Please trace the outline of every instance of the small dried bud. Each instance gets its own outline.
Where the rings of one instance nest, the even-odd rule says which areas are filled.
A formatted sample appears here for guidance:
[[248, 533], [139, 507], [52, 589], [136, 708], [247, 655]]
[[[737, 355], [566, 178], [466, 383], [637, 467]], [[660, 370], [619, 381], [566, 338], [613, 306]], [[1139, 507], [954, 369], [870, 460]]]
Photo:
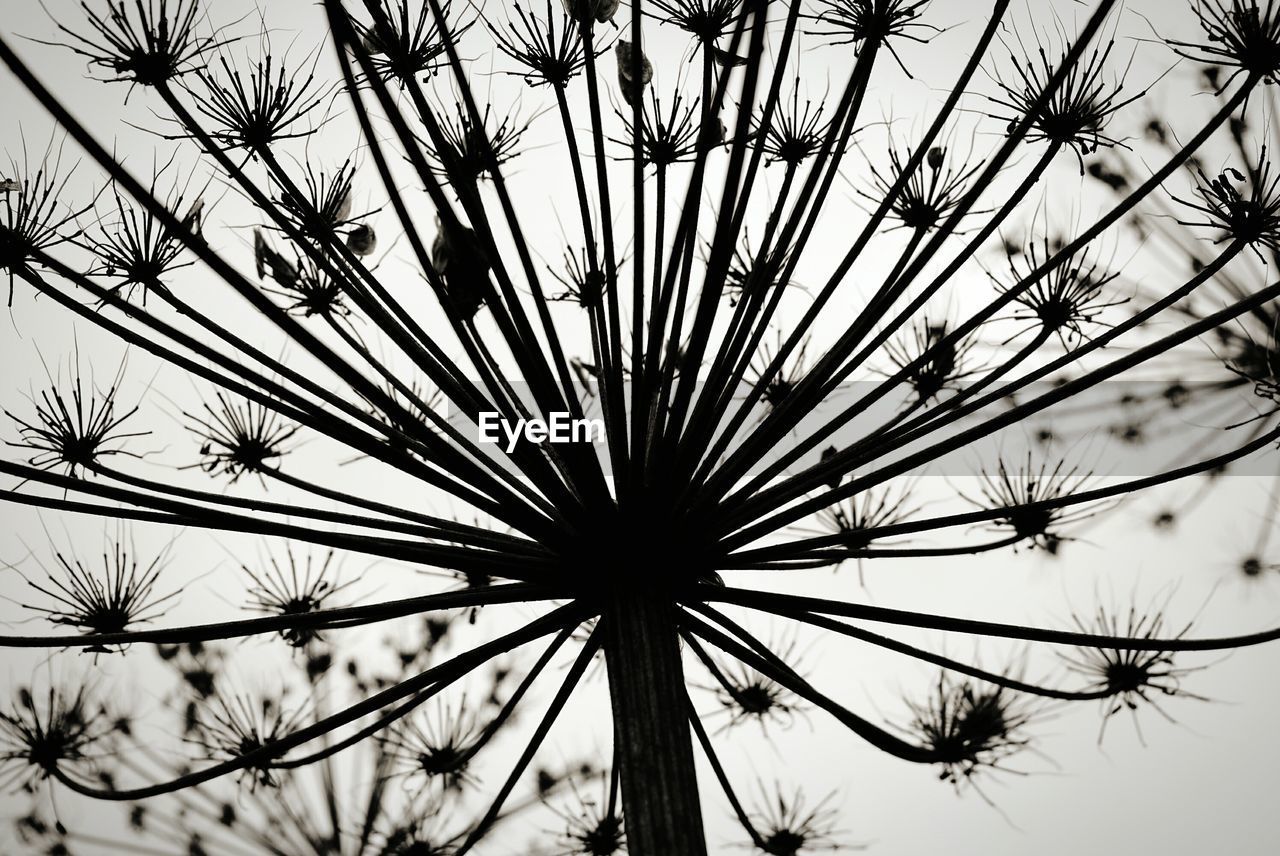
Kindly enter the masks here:
[[620, 5], [620, 0], [562, 0], [563, 7], [567, 15], [577, 21], [584, 22], [592, 18], [598, 23], [606, 23], [612, 21]]
[[619, 39], [615, 51], [617, 57], [619, 82], [623, 97], [627, 104], [631, 105], [634, 99], [640, 95], [644, 86], [651, 81], [653, 73], [653, 66], [641, 50], [640, 57], [640, 77], [638, 81], [633, 79], [633, 71], [635, 62], [632, 43], [624, 39]]
[[374, 252], [377, 246], [377, 239], [376, 234], [371, 226], [364, 224], [356, 226], [347, 236], [346, 244], [353, 254], [363, 257], [369, 255]]
[[[839, 451], [836, 446], [830, 445], [823, 450], [821, 454], [821, 463], [827, 463], [838, 455]], [[842, 479], [841, 474], [837, 473], [831, 476], [827, 483], [830, 488], [834, 490], [840, 486]]]
[[254, 235], [255, 268], [258, 278], [262, 279], [268, 272], [279, 285], [285, 288], [295, 287], [298, 280], [298, 272], [296, 267], [268, 245], [261, 230], [255, 230]]
[[945, 149], [941, 147], [932, 147], [927, 154], [927, 163], [929, 168], [935, 171], [941, 168], [943, 164], [945, 155]]
[[448, 230], [437, 217], [439, 231], [432, 247], [432, 262], [436, 270], [443, 279], [447, 295], [463, 318], [471, 318], [483, 304], [488, 287], [489, 262], [483, 249], [473, 230], [460, 224], [457, 230]]

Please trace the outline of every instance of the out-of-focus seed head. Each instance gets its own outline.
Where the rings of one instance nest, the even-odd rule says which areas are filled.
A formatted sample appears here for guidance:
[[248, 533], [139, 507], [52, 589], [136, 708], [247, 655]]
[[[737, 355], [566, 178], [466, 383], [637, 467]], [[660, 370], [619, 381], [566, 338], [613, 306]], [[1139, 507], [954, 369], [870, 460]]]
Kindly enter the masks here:
[[[308, 712], [305, 706], [294, 709], [286, 707], [284, 693], [265, 694], [231, 693], [219, 685], [213, 696], [196, 707], [196, 725], [187, 738], [212, 761], [234, 760], [264, 748], [297, 730], [307, 719]], [[274, 758], [266, 757], [245, 767], [241, 780], [248, 778], [251, 791], [259, 786], [274, 787], [278, 785], [277, 772], [270, 767]]]
[[0, 769], [9, 785], [16, 784], [28, 791], [55, 772], [64, 772], [69, 768], [79, 768], [82, 773], [91, 774], [102, 770], [101, 761], [113, 753], [120, 734], [115, 717], [102, 705], [91, 701], [91, 689], [82, 685], [75, 689], [51, 686], [43, 694], [25, 686], [18, 688], [15, 701], [6, 710], [0, 711]]
[[473, 714], [464, 700], [453, 708], [441, 701], [430, 710], [400, 724], [392, 738], [388, 753], [396, 762], [402, 774], [414, 778], [421, 778], [447, 792], [459, 792], [476, 781], [467, 770], [480, 737]]
[[924, 702], [908, 703], [915, 717], [906, 730], [932, 755], [942, 770], [938, 777], [959, 787], [968, 782], [982, 769], [1002, 769], [1003, 762], [1026, 747], [1030, 741], [1021, 732], [1032, 717], [1020, 697], [1002, 687], [980, 684], [967, 679], [955, 681], [943, 673], [929, 699]]

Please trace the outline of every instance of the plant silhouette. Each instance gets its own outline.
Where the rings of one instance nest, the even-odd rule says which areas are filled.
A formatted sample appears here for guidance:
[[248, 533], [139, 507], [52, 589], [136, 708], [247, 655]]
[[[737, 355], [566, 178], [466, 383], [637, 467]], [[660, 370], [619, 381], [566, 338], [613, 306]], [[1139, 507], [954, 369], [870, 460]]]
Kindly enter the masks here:
[[[1268, 90], [1280, 68], [1280, 4], [1234, 0], [1174, 3], [1182, 20], [1147, 21], [1118, 3], [747, 0], [329, 0], [289, 9], [324, 41], [306, 46], [264, 8], [238, 18], [204, 0], [89, 0], [51, 5], [48, 37], [3, 32], [0, 62], [57, 130], [44, 150], [23, 143], [4, 174], [0, 248], [16, 331], [25, 312], [52, 312], [94, 340], [7, 400], [3, 500], [58, 520], [97, 515], [116, 527], [99, 563], [50, 536], [8, 567], [26, 625], [0, 646], [44, 652], [35, 674], [0, 711], [0, 773], [33, 800], [15, 832], [41, 852], [705, 855], [709, 806], [725, 804], [741, 828], [735, 846], [778, 856], [862, 848], [831, 796], [731, 775], [721, 757], [732, 735], [830, 718], [858, 745], [922, 766], [963, 792], [1030, 755], [1046, 705], [1101, 704], [1103, 721], [1196, 698], [1194, 654], [1278, 641], [1280, 627], [1203, 637], [1165, 601], [1090, 605], [1056, 628], [874, 605], [877, 568], [1005, 552], [1070, 565], [1085, 529], [1154, 488], [1193, 485], [1187, 504], [1152, 515], [1168, 530], [1228, 467], [1265, 457], [1280, 443], [1277, 285], [1266, 274], [1280, 259], [1280, 183], [1271, 160]], [[800, 639], [877, 648], [938, 669], [895, 719], [857, 711], [846, 686], [827, 680]], [[154, 150], [126, 157], [45, 80], [68, 59], [86, 71]], [[225, 539], [232, 562], [197, 558], [236, 617], [222, 618], [174, 575], [186, 539], [201, 530]], [[1001, 639], [1056, 656], [1061, 668], [1043, 679], [1015, 656], [999, 669], [935, 652], [946, 640]], [[607, 749], [553, 751], [550, 738], [592, 686], [607, 702]], [[1123, 448], [1173, 450], [1141, 473], [1105, 470], [1074, 434], [1079, 416]], [[493, 444], [480, 429], [491, 415], [503, 426], [596, 421], [600, 441], [524, 435]], [[57, 812], [58, 793], [124, 805], [120, 836]], [[156, 673], [149, 706], [103, 678], [122, 659]], [[1151, 120], [1155, 87], [1214, 107]], [[905, 120], [876, 112], [917, 78], [931, 88]], [[1163, 259], [1159, 281], [1126, 274], [1128, 254]], [[1269, 573], [1266, 534], [1240, 565], [1251, 578]], [[524, 821], [543, 832], [525, 851], [505, 831]], [[161, 551], [135, 545], [140, 531], [167, 532]], [[243, 661], [278, 656], [269, 681]], [[960, 62], [930, 59], [947, 42]], [[416, 571], [376, 584], [383, 568]]]

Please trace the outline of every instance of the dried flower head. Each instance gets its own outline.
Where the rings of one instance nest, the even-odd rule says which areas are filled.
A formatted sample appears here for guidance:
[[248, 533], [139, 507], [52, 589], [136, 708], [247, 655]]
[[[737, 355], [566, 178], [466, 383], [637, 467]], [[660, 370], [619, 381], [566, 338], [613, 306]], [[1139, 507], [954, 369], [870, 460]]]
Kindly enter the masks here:
[[[791, 692], [771, 679], [748, 666], [735, 661], [716, 668], [717, 685], [715, 689], [717, 701], [730, 717], [723, 728], [728, 729], [750, 721], [756, 721], [766, 734], [769, 723], [785, 729], [794, 722], [797, 713], [803, 713], [805, 709], [801, 701]], [[780, 653], [785, 661], [790, 652], [789, 648]]]
[[1275, 174], [1264, 145], [1258, 159], [1258, 168], [1249, 170], [1248, 177], [1233, 167], [1229, 167], [1212, 180], [1202, 170], [1198, 171], [1199, 180], [1195, 189], [1201, 200], [1173, 199], [1203, 216], [1202, 220], [1177, 220], [1183, 226], [1215, 228], [1224, 234], [1218, 241], [1230, 240], [1249, 245], [1262, 260], [1261, 247], [1273, 253], [1280, 252], [1280, 174]]
[[842, 843], [837, 838], [836, 811], [829, 806], [833, 795], [829, 795], [821, 800], [811, 809], [807, 807], [802, 791], [797, 788], [791, 796], [787, 796], [776, 782], [771, 796], [760, 782], [760, 797], [757, 802], [757, 808], [750, 819], [760, 839], [753, 843], [756, 850], [769, 856], [796, 856], [823, 851], [852, 851], [865, 849], [859, 846]]
[[[780, 162], [793, 169], [819, 151], [823, 141], [832, 131], [832, 120], [823, 120], [823, 102], [806, 98], [802, 104], [799, 98], [800, 81], [797, 76], [793, 86], [790, 99], [782, 98], [774, 109], [767, 128], [763, 128], [765, 138], [762, 144], [762, 150], [768, 163]], [[752, 135], [761, 134], [764, 116], [760, 111], [752, 115]]]
[[731, 306], [736, 306], [739, 301], [745, 298], [759, 301], [779, 285], [801, 288], [793, 282], [781, 283], [780, 280], [790, 261], [790, 254], [785, 248], [775, 247], [765, 254], [753, 243], [749, 232], [744, 230], [743, 239], [734, 251], [725, 274], [724, 293]]
[[[1098, 738], [1101, 743], [1108, 719], [1123, 710], [1130, 710], [1140, 741], [1142, 736], [1136, 713], [1141, 705], [1148, 705], [1168, 721], [1173, 721], [1156, 700], [1161, 696], [1165, 698], [1182, 697], [1205, 700], [1181, 688], [1181, 680], [1199, 669], [1176, 667], [1174, 652], [1155, 650], [1125, 650], [1101, 648], [1078, 648], [1073, 655], [1061, 654], [1068, 668], [1086, 678], [1089, 690], [1106, 692], [1102, 702], [1103, 719]], [[1193, 623], [1189, 622], [1176, 632], [1170, 632], [1161, 607], [1142, 612], [1132, 606], [1126, 611], [1113, 611], [1100, 606], [1090, 620], [1073, 613], [1072, 618], [1082, 632], [1136, 639], [1180, 638], [1191, 630]]]
[[1003, 762], [1026, 747], [1030, 741], [1021, 732], [1032, 717], [1023, 698], [1002, 687], [967, 680], [952, 679], [943, 671], [930, 698], [922, 703], [908, 702], [914, 717], [907, 731], [931, 752], [942, 770], [938, 777], [959, 787], [968, 782], [982, 769], [1002, 769]]
[[269, 51], [263, 59], [253, 62], [246, 71], [234, 66], [224, 53], [219, 55], [217, 65], [222, 71], [202, 69], [198, 74], [204, 90], [196, 101], [197, 108], [212, 124], [209, 134], [225, 148], [241, 148], [256, 156], [264, 155], [275, 142], [309, 136], [317, 130], [315, 125], [299, 126], [317, 106], [325, 100], [328, 93], [315, 88], [315, 65], [305, 74], [279, 61]]
[[[971, 163], [948, 156], [949, 147], [935, 146], [929, 149], [922, 164], [918, 164], [907, 176], [890, 207], [889, 216], [904, 227], [921, 232], [927, 232], [935, 228], [952, 214], [968, 191], [968, 182], [982, 166], [981, 160]], [[857, 193], [876, 205], [887, 196], [892, 187], [901, 180], [908, 162], [896, 147], [890, 146], [888, 151], [890, 166], [886, 174], [871, 165], [872, 188], [868, 189], [857, 188]]]
[[443, 29], [427, 2], [420, 3], [416, 16], [411, 11], [412, 3], [395, 0], [378, 0], [370, 24], [352, 18], [359, 42], [379, 78], [406, 86], [415, 81], [419, 75], [429, 79], [449, 63], [445, 43], [446, 34], [456, 42], [478, 21], [478, 16], [454, 17], [451, 0], [443, 0], [440, 5], [446, 25]]
[[282, 188], [276, 200], [279, 209], [303, 234], [320, 241], [332, 238], [341, 231], [356, 225], [365, 215], [353, 214], [353, 187], [356, 165], [349, 157], [334, 170], [317, 169], [309, 160], [306, 164], [306, 171], [301, 188], [303, 198], [299, 199]]
[[30, 270], [35, 255], [75, 240], [83, 231], [77, 224], [78, 219], [93, 208], [93, 202], [78, 209], [66, 206], [68, 184], [75, 169], [63, 171], [61, 161], [61, 145], [55, 148], [52, 140], [32, 170], [23, 142], [23, 164], [10, 160], [11, 178], [0, 179], [0, 201], [3, 205], [4, 215], [0, 222], [0, 271], [7, 273], [9, 280], [8, 305], [12, 306], [14, 277]]
[[138, 411], [137, 405], [118, 414], [117, 399], [126, 363], [122, 361], [109, 387], [104, 391], [99, 390], [91, 379], [77, 373], [69, 385], [69, 391], [54, 384], [39, 393], [38, 401], [32, 398], [36, 415], [29, 421], [17, 417], [8, 410], [3, 411], [19, 427], [19, 438], [5, 444], [29, 451], [28, 463], [39, 468], [63, 467], [68, 475], [80, 477], [82, 469], [96, 469], [101, 458], [116, 455], [138, 457], [142, 455], [125, 450], [120, 444], [129, 439], [148, 435], [147, 431], [129, 432], [120, 430], [124, 423]]
[[[677, 163], [691, 161], [699, 151], [700, 113], [698, 100], [686, 101], [683, 95], [676, 93], [664, 112], [661, 96], [651, 87], [641, 115], [641, 150], [643, 163], [663, 169]], [[619, 159], [629, 159], [635, 140], [631, 109], [617, 109], [617, 114], [623, 125], [624, 133], [621, 138], [609, 138], [615, 143], [625, 148], [626, 154], [619, 154]]]
[[1045, 97], [1048, 85], [1066, 59], [1065, 50], [1053, 61], [1043, 45], [1037, 45], [1034, 57], [1024, 53], [1019, 57], [1010, 53], [1009, 64], [1013, 70], [1011, 76], [998, 75], [996, 81], [1004, 96], [990, 98], [994, 104], [1012, 112], [994, 115], [995, 119], [1007, 122], [1010, 133], [1024, 120], [1031, 122], [1025, 136], [1028, 141], [1045, 141], [1055, 146], [1070, 146], [1076, 153], [1082, 176], [1085, 168], [1083, 158], [1099, 149], [1123, 145], [1122, 140], [1109, 136], [1103, 128], [1113, 115], [1146, 94], [1142, 91], [1122, 99], [1124, 74], [1113, 80], [1108, 76], [1108, 67], [1115, 40], [1109, 40], [1102, 48], [1095, 47], [1079, 61], [1067, 66], [1060, 83]]
[[[560, 91], [586, 66], [586, 55], [580, 29], [574, 25], [567, 12], [562, 10], [558, 20], [552, 13], [552, 1], [547, 0], [545, 17], [540, 17], [517, 2], [510, 4], [515, 10], [518, 22], [512, 20], [508, 13], [506, 26], [485, 21], [494, 39], [496, 48], [522, 67], [521, 71], [509, 72], [523, 78], [529, 86], [550, 86]], [[605, 51], [599, 47], [594, 55], [599, 56]]]
[[763, 343], [748, 368], [745, 378], [753, 386], [765, 381], [765, 386], [760, 398], [768, 408], [776, 408], [789, 397], [807, 373], [806, 358], [808, 340], [801, 342], [784, 363], [764, 380], [782, 347], [781, 331], [779, 329], [776, 344]]
[[967, 358], [977, 343], [972, 333], [955, 341], [951, 336], [949, 322], [945, 321], [935, 323], [925, 318], [915, 322], [896, 339], [885, 343], [884, 352], [894, 367], [902, 371], [910, 368], [907, 379], [921, 403], [937, 398], [942, 392], [956, 388], [957, 384], [979, 371], [967, 365]]
[[[1020, 292], [1014, 299], [1027, 312], [1014, 317], [1034, 320], [1044, 332], [1056, 335], [1064, 346], [1070, 348], [1086, 335], [1085, 328], [1107, 309], [1125, 303], [1125, 298], [1114, 298], [1105, 293], [1108, 286], [1119, 277], [1119, 271], [1110, 271], [1105, 264], [1091, 254], [1086, 244], [1074, 249], [1028, 288]], [[1066, 239], [1059, 235], [1050, 236], [1046, 231], [1038, 240], [1031, 234], [1022, 246], [1006, 245], [1006, 257], [1010, 280], [1007, 286], [1011, 290], [1067, 247]], [[995, 277], [991, 276], [999, 289], [1006, 286]]]
[[[319, 561], [309, 552], [300, 564], [291, 548], [287, 548], [283, 563], [273, 556], [266, 556], [265, 567], [255, 571], [247, 565], [240, 565], [253, 584], [248, 593], [249, 597], [248, 606], [255, 611], [271, 615], [294, 616], [306, 615], [333, 606], [332, 599], [354, 581], [339, 582], [333, 567], [334, 553], [329, 549]], [[282, 629], [279, 634], [294, 648], [305, 648], [312, 642], [323, 638], [316, 628], [300, 627]]]
[[532, 121], [518, 119], [518, 104], [499, 114], [503, 117], [493, 125], [491, 118], [494, 112], [491, 105], [484, 105], [480, 123], [475, 122], [467, 108], [460, 100], [453, 104], [452, 110], [445, 109], [434, 111], [440, 137], [439, 146], [429, 146], [427, 152], [434, 173], [446, 180], [459, 192], [472, 187], [480, 180], [489, 177], [502, 166], [518, 155], [520, 140]]
[[289, 313], [304, 317], [319, 317], [334, 320], [346, 318], [352, 314], [351, 308], [347, 305], [343, 282], [333, 277], [314, 261], [300, 259], [297, 266], [284, 261], [282, 257], [272, 254], [277, 264], [269, 266], [271, 270], [281, 272], [276, 280], [280, 285], [279, 289], [263, 288], [269, 293], [284, 297], [288, 302], [285, 307]]
[[983, 473], [979, 479], [979, 497], [967, 500], [981, 508], [1008, 511], [993, 521], [993, 526], [998, 530], [1010, 532], [1017, 539], [1056, 555], [1064, 542], [1071, 539], [1061, 533], [1061, 528], [1088, 518], [1097, 512], [1097, 507], [1066, 506], [1025, 508], [1021, 506], [1059, 499], [1079, 492], [1089, 486], [1091, 475], [1061, 459], [1051, 464], [1047, 459], [1036, 468], [1029, 449], [1024, 464], [1012, 471], [1002, 456], [997, 462], [995, 473]]
[[672, 24], [686, 31], [705, 44], [712, 44], [729, 31], [742, 14], [743, 0], [651, 0], [651, 4], [657, 11], [645, 11], [664, 23]]
[[[119, 633], [162, 616], [165, 604], [177, 596], [177, 590], [157, 596], [155, 586], [169, 559], [167, 546], [147, 562], [140, 562], [134, 550], [120, 538], [108, 543], [102, 555], [102, 568], [99, 573], [89, 569], [78, 557], [57, 550], [54, 556], [62, 572], [45, 583], [27, 580], [29, 586], [54, 600], [52, 605], [27, 604], [26, 608], [39, 612], [53, 623], [75, 628], [86, 634]], [[100, 647], [91, 650], [102, 652], [108, 650]]]
[[57, 22], [57, 28], [73, 40], [64, 46], [87, 59], [90, 69], [101, 70], [109, 81], [151, 86], [166, 84], [201, 68], [206, 55], [229, 42], [216, 32], [201, 33], [200, 28], [207, 21], [200, 0], [106, 0], [104, 12], [91, 12], [88, 3], [82, 3], [89, 31], [78, 33]]
[[824, 37], [833, 45], [852, 44], [862, 46], [874, 43], [887, 47], [904, 72], [908, 73], [892, 43], [891, 39], [902, 38], [923, 44], [940, 30], [919, 20], [920, 14], [931, 0], [819, 0], [820, 12], [811, 16], [817, 26], [809, 32]]
[[289, 424], [275, 411], [254, 401], [233, 402], [219, 390], [215, 395], [218, 407], [202, 402], [205, 417], [183, 412], [191, 423], [191, 429], [202, 438], [200, 450], [201, 460], [198, 465], [205, 473], [229, 475], [233, 484], [244, 473], [262, 473], [276, 466], [286, 452], [284, 446], [299, 430], [298, 426]]
[[[121, 293], [129, 300], [136, 289], [141, 289], [144, 305], [149, 291], [167, 289], [162, 278], [177, 270], [191, 266], [193, 262], [178, 262], [186, 248], [181, 238], [148, 211], [141, 210], [124, 199], [118, 188], [112, 185], [113, 216], [88, 235], [88, 245], [96, 260], [89, 273], [109, 280], [111, 293]], [[180, 221], [198, 236], [206, 204], [200, 195], [188, 203], [185, 193], [173, 193], [166, 202], [168, 209], [179, 214]], [[153, 178], [152, 193], [156, 190]]]
[[575, 301], [584, 309], [591, 310], [600, 307], [604, 293], [606, 276], [603, 271], [592, 267], [587, 249], [583, 248], [576, 254], [566, 246], [563, 255], [564, 264], [561, 270], [548, 268], [553, 278], [563, 286], [565, 291], [547, 298], [554, 301]]
[[[868, 490], [846, 500], [821, 510], [816, 516], [818, 534], [839, 536], [841, 551], [857, 552], [871, 549], [876, 537], [867, 531], [903, 522], [917, 513], [921, 507], [913, 500], [914, 482], [909, 482], [901, 486]], [[856, 557], [859, 584], [865, 586], [864, 559]], [[831, 563], [838, 569], [848, 557], [842, 555]], [[839, 486], [837, 478], [832, 487]], [[832, 457], [833, 452], [824, 456]]]
[[1241, 72], [1261, 77], [1270, 82], [1276, 82], [1276, 74], [1280, 69], [1280, 6], [1273, 0], [1266, 0], [1265, 6], [1256, 0], [1196, 0], [1193, 9], [1206, 38], [1206, 43], [1166, 40], [1177, 54], [1195, 61], [1234, 70], [1224, 79], [1219, 79], [1216, 89], [1220, 93]]

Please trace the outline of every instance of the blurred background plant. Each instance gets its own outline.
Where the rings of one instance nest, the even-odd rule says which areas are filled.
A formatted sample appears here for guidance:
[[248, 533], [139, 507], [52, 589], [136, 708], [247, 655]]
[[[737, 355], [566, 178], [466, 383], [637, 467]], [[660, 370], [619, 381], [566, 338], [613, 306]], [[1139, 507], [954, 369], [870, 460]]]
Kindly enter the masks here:
[[[877, 836], [874, 805], [846, 813], [840, 791], [814, 790], [834, 756], [856, 775], [873, 753], [933, 769], [934, 777], [1001, 810], [989, 784], [1057, 767], [1040, 734], [1069, 709], [1101, 705], [1100, 743], [1118, 714], [1141, 726], [1211, 697], [1198, 686], [1214, 655], [1280, 639], [1265, 597], [1262, 628], [1178, 588], [1213, 589], [1200, 568], [1214, 500], [1232, 511], [1232, 574], [1248, 596], [1274, 574], [1275, 479], [1224, 480], [1226, 472], [1272, 476], [1277, 442], [1280, 180], [1270, 159], [1280, 6], [1236, 0], [1126, 6], [1118, 2], [837, 0], [330, 1], [284, 9], [182, 0], [67, 0], [5, 27], [0, 53], [21, 122], [10, 125], [0, 255], [10, 286], [4, 486], [13, 556], [5, 565], [15, 677], [0, 715], [0, 780], [13, 791], [14, 842], [34, 853], [694, 854], [744, 848], [776, 856], [858, 849]], [[603, 421], [602, 443], [484, 445], [475, 427], [486, 412], [512, 421], [561, 413]], [[1167, 542], [1156, 589], [1120, 594], [1106, 564], [1144, 551], [1135, 515]], [[1059, 568], [1064, 588], [1050, 597], [1013, 571]], [[81, 547], [94, 516], [109, 526], [100, 562]], [[781, 734], [820, 747], [807, 764], [784, 756]], [[871, 688], [882, 657], [895, 687]], [[947, 577], [968, 600], [939, 600]]]

